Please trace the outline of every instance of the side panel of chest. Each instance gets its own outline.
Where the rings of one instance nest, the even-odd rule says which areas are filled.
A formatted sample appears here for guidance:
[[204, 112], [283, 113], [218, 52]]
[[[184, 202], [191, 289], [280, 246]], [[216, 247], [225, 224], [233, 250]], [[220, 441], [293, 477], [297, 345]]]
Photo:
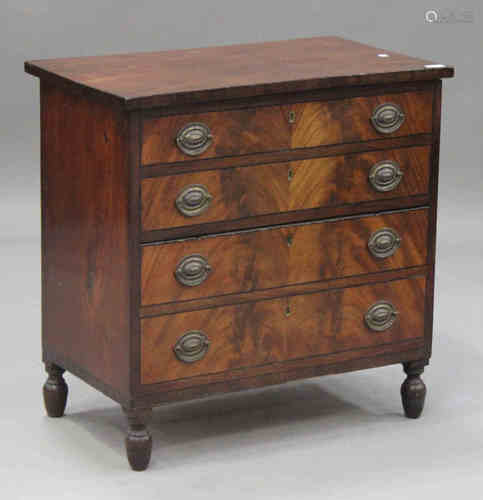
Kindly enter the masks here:
[[129, 117], [105, 104], [42, 82], [41, 87], [41, 113], [42, 127], [41, 148], [42, 216], [42, 340], [44, 360], [57, 363], [84, 378], [117, 400], [129, 400], [130, 374], [131, 304], [130, 298], [132, 261], [129, 245], [129, 189], [131, 176], [129, 165]]

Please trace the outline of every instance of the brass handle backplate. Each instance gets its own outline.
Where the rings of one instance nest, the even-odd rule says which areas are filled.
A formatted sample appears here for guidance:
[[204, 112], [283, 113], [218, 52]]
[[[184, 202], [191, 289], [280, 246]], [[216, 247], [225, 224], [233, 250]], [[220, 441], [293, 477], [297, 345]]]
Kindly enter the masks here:
[[176, 139], [177, 145], [182, 152], [191, 156], [196, 156], [201, 154], [211, 145], [213, 138], [210, 129], [205, 123], [193, 122], [187, 124], [179, 130]]
[[380, 300], [372, 305], [363, 317], [368, 328], [374, 331], [384, 331], [388, 329], [393, 325], [397, 318], [398, 312], [390, 301]]
[[212, 200], [212, 196], [206, 187], [200, 184], [194, 184], [186, 187], [179, 193], [175, 201], [178, 211], [183, 215], [187, 217], [193, 217], [198, 216], [207, 210]]
[[397, 104], [391, 103], [385, 103], [376, 107], [371, 118], [371, 121], [375, 129], [379, 132], [385, 134], [393, 133], [399, 129], [405, 120], [405, 116], [401, 108]]
[[193, 254], [183, 258], [178, 264], [175, 272], [175, 276], [178, 282], [183, 285], [192, 287], [197, 286], [207, 279], [208, 275], [211, 270], [211, 267], [203, 256], [197, 254]]
[[180, 336], [173, 349], [174, 353], [179, 360], [186, 363], [193, 363], [203, 358], [207, 353], [210, 343], [205, 333], [198, 330], [187, 331], [181, 338]]
[[396, 231], [390, 228], [381, 228], [373, 233], [370, 237], [368, 243], [368, 248], [372, 255], [377, 258], [386, 258], [394, 254], [400, 246], [401, 242], [401, 238]]
[[403, 173], [399, 165], [396, 161], [388, 160], [383, 160], [373, 165], [369, 173], [369, 181], [371, 186], [377, 191], [382, 192], [386, 192], [394, 190], [399, 184], [403, 176]]

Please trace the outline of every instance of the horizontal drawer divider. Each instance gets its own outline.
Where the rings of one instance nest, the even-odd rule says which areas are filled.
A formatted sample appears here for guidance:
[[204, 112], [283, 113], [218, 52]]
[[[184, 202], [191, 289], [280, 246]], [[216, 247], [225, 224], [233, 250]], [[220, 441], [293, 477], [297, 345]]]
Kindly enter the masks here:
[[372, 140], [294, 149], [290, 149], [258, 153], [193, 160], [181, 162], [154, 164], [146, 166], [140, 166], [141, 178], [145, 178], [179, 174], [183, 173], [234, 167], [253, 166], [260, 164], [283, 162], [321, 157], [342, 155], [347, 154], [407, 147], [428, 145], [432, 143], [432, 135], [428, 133], [422, 133], [408, 136], [376, 139]]
[[144, 318], [212, 308], [258, 301], [268, 300], [296, 295], [302, 295], [315, 293], [326, 290], [336, 290], [351, 287], [356, 287], [374, 283], [396, 281], [411, 277], [424, 276], [431, 270], [429, 265], [408, 267], [403, 269], [385, 271], [373, 273], [301, 284], [291, 285], [267, 289], [196, 299], [144, 306], [140, 306], [140, 317]]
[[334, 355], [327, 355], [306, 361], [299, 362], [299, 366], [288, 364], [268, 365], [269, 371], [261, 372], [257, 370], [235, 370], [210, 376], [200, 376], [188, 379], [139, 386], [138, 390], [139, 398], [138, 402], [145, 405], [190, 399], [207, 395], [214, 392], [231, 392], [246, 389], [278, 384], [298, 379], [315, 377], [327, 374], [341, 373], [392, 364], [419, 359], [424, 355], [424, 341], [413, 341], [406, 344], [403, 352], [398, 344], [398, 351], [391, 350], [394, 344], [385, 345], [382, 349], [372, 350], [366, 349], [368, 355], [362, 356], [360, 351], [350, 351], [346, 354], [353, 354], [358, 357], [340, 360]]
[[183, 238], [177, 238], [167, 241], [142, 242], [140, 246], [151, 246], [162, 245], [177, 242], [192, 241], [210, 238], [219, 237], [230, 236], [243, 233], [244, 234], [255, 232], [278, 229], [288, 227], [299, 227], [314, 224], [318, 224], [336, 222], [347, 220], [358, 219], [374, 216], [388, 215], [411, 212], [423, 209], [428, 209], [429, 205], [425, 204], [402, 209], [398, 208], [381, 212], [382, 211], [374, 211], [355, 214], [350, 214], [345, 216], [324, 218], [293, 223], [289, 222], [281, 224], [274, 224], [261, 227], [244, 229], [240, 231], [229, 231], [217, 233], [212, 233], [204, 235], [199, 235]]
[[429, 207], [430, 199], [428, 195], [415, 195], [406, 197], [364, 202], [356, 204], [346, 204], [335, 206], [261, 215], [227, 221], [218, 221], [197, 225], [141, 232], [141, 245], [148, 245], [223, 235], [228, 235], [241, 232], [255, 231], [293, 225], [301, 225], [319, 222], [327, 222], [372, 215], [379, 215], [383, 212], [388, 214], [403, 211]]
[[[325, 354], [317, 354], [309, 355], [298, 358], [292, 358], [287, 360], [281, 361], [268, 362], [255, 365], [248, 365], [233, 369], [218, 371], [207, 372], [200, 375], [176, 379], [173, 381], [179, 384], [185, 382], [190, 382], [194, 379], [201, 377], [211, 377], [219, 375], [224, 375], [238, 372], [240, 376], [245, 372], [258, 369], [262, 370], [271, 368], [274, 371], [279, 371], [290, 370], [290, 366], [295, 364], [304, 363], [310, 364], [319, 359], [322, 361], [325, 358], [335, 357], [349, 353], [362, 353], [366, 351], [374, 350], [374, 346], [369, 346], [365, 347], [360, 347], [356, 349], [345, 349]], [[412, 347], [417, 346], [422, 346], [424, 342], [422, 339], [409, 339], [396, 342], [390, 342], [377, 345], [377, 347], [383, 349], [389, 346], [399, 347], [406, 344]], [[161, 385], [168, 385], [170, 381], [158, 383]]]
[[395, 83], [389, 86], [385, 84], [370, 84], [346, 87], [326, 88], [292, 92], [283, 92], [251, 97], [242, 97], [193, 103], [150, 108], [142, 111], [143, 119], [180, 114], [225, 111], [257, 107], [263, 107], [314, 101], [332, 101], [342, 99], [412, 92], [433, 89], [433, 81], [421, 80]]

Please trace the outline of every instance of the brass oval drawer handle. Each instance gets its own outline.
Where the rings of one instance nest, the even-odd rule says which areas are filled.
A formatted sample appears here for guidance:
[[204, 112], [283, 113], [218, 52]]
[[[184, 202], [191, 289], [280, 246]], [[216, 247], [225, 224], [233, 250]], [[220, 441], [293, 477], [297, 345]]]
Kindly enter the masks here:
[[193, 122], [182, 127], [178, 132], [176, 139], [177, 146], [184, 153], [191, 156], [196, 156], [201, 154], [211, 145], [213, 138], [210, 129], [205, 123]]
[[385, 134], [393, 133], [399, 129], [405, 120], [405, 116], [401, 108], [397, 104], [391, 103], [386, 103], [377, 106], [374, 110], [371, 121], [375, 129], [379, 132]]
[[210, 343], [209, 339], [204, 332], [197, 330], [193, 330], [187, 332], [178, 339], [173, 349], [174, 353], [179, 360], [186, 363], [192, 363], [202, 359], [207, 353]]
[[207, 210], [213, 198], [206, 187], [200, 184], [194, 184], [186, 187], [180, 192], [176, 199], [175, 203], [178, 210], [181, 214], [187, 217], [193, 217], [198, 216]]
[[392, 160], [383, 160], [373, 165], [370, 170], [368, 178], [371, 186], [378, 192], [386, 192], [394, 190], [400, 183], [403, 176], [403, 172], [397, 162]]
[[211, 268], [206, 259], [202, 256], [198, 254], [193, 254], [183, 258], [178, 264], [175, 272], [175, 276], [178, 282], [183, 285], [192, 287], [200, 285], [207, 278]]
[[368, 328], [374, 331], [384, 331], [390, 328], [395, 322], [399, 313], [398, 312], [391, 302], [384, 300], [380, 300], [372, 305], [368, 310], [364, 316], [365, 322]]
[[401, 238], [396, 231], [390, 228], [383, 228], [374, 232], [370, 237], [368, 243], [368, 248], [372, 255], [377, 258], [386, 258], [393, 255], [400, 246], [401, 242]]

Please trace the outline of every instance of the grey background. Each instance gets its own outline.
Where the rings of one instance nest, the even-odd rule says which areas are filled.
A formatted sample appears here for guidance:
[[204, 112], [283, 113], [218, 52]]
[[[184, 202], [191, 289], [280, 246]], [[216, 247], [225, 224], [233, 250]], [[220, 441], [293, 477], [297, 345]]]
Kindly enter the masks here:
[[[3, 498], [145, 498], [331, 498], [451, 498], [463, 495], [479, 499], [483, 480], [483, 350], [482, 207], [483, 178], [481, 160], [483, 120], [481, 54], [483, 39], [481, 4], [475, 0], [458, 7], [458, 2], [378, 1], [325, 3], [319, 0], [275, 0], [131, 1], [2, 0], [0, 7], [0, 139], [1, 171], [0, 222], [2, 347], [0, 351], [1, 422], [0, 481]], [[70, 394], [66, 418], [54, 421], [44, 416], [40, 393], [45, 376], [40, 361], [40, 297], [39, 110], [38, 81], [22, 73], [24, 59], [141, 51], [282, 39], [336, 33], [365, 43], [456, 66], [456, 79], [444, 81], [434, 355], [425, 377], [429, 390], [425, 414], [418, 422], [403, 419], [398, 392], [403, 376], [399, 366], [309, 380], [270, 388], [164, 407], [155, 412], [152, 428], [155, 442], [151, 468], [143, 475], [129, 472], [123, 453], [124, 421], [116, 404], [69, 375]], [[426, 9], [471, 9], [475, 22], [430, 24], [423, 21]]]

